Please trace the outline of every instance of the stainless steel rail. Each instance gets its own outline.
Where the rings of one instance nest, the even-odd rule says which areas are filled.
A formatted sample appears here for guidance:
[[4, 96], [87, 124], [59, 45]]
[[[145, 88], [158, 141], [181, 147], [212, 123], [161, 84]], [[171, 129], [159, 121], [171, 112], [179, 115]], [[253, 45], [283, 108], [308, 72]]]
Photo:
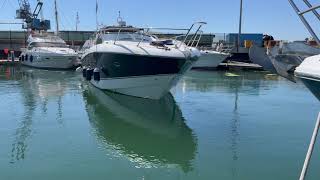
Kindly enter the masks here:
[[[144, 28], [138, 28], [144, 31], [140, 33], [142, 33], [141, 35], [141, 39], [138, 43], [137, 46], [139, 46], [142, 42], [143, 41], [145, 36], [149, 35], [150, 30], [163, 30], [178, 31], [176, 30], [183, 31], [187, 31], [187, 33], [186, 34], [181, 36], [181, 37], [185, 37], [183, 41], [181, 41], [180, 45], [176, 47], [180, 48], [182, 45], [183, 44], [187, 44], [187, 46], [193, 46], [195, 42], [196, 43], [195, 47], [197, 47], [200, 41], [203, 34], [203, 31], [201, 31], [201, 28], [208, 23], [205, 22], [195, 22], [197, 23], [193, 23], [189, 29], [183, 29], [165, 28], [150, 28], [152, 27]], [[119, 28], [119, 30], [116, 38], [114, 41], [114, 45], [118, 41], [120, 34], [123, 28]], [[189, 41], [187, 40], [195, 26], [197, 29], [190, 40]], [[177, 40], [177, 36], [176, 39], [174, 40]], [[186, 43], [187, 41], [189, 43]]]
[[[195, 48], [196, 47], [198, 47], [198, 45], [202, 37], [203, 33], [203, 31], [199, 31], [199, 39], [196, 35], [194, 38], [190, 46], [193, 47], [194, 43], [196, 42]], [[190, 42], [189, 40], [189, 42], [188, 45]]]
[[304, 180], [306, 176], [312, 154], [314, 150], [314, 148], [317, 138], [320, 126], [320, 113], [319, 113], [316, 123], [313, 133], [310, 143], [309, 148], [307, 152], [306, 158], [303, 166], [301, 174], [299, 180]]
[[181, 45], [185, 43], [186, 43], [187, 40], [193, 28], [197, 25], [198, 25], [198, 29], [197, 30], [191, 39], [192, 41], [195, 37], [196, 39], [197, 34], [198, 34], [202, 27], [202, 26], [208, 24], [205, 22], [197, 22], [193, 24], [192, 24], [187, 33], [185, 36], [185, 37], [184, 41], [181, 42], [179, 47], [183, 46]]
[[316, 34], [311, 26], [304, 16], [306, 13], [313, 12], [313, 13], [318, 19], [320, 22], [320, 15], [317, 11], [319, 8], [320, 10], [320, 5], [316, 5], [314, 6], [307, 0], [303, 0], [303, 1], [309, 8], [309, 9], [302, 11], [299, 9], [294, 0], [288, 0], [290, 4], [293, 8], [303, 23], [306, 27], [309, 32], [318, 44], [320, 44], [320, 40], [317, 34]]
[[114, 42], [115, 45], [116, 43], [117, 42], [120, 35], [122, 29], [120, 28], [118, 32], [117, 37]]

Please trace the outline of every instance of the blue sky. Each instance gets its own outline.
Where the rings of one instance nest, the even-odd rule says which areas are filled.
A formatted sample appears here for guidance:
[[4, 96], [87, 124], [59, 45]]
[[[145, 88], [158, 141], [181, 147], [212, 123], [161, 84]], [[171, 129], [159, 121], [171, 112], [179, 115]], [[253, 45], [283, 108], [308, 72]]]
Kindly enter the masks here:
[[[115, 24], [117, 16], [117, 12], [120, 10], [124, 19], [130, 24], [137, 26], [168, 27], [176, 28], [187, 27], [195, 21], [205, 21], [209, 24], [203, 29], [208, 33], [238, 32], [239, 0], [143, 0], [98, 0], [99, 4], [99, 13], [98, 18], [100, 23], [107, 24]], [[289, 4], [287, 0], [244, 0], [243, 32], [250, 33], [268, 33], [273, 35], [278, 39], [292, 40], [303, 39], [310, 36], [308, 32], [303, 25]], [[76, 13], [79, 12], [80, 20], [79, 30], [95, 30], [95, 0], [57, 0], [60, 14], [60, 23], [61, 29], [71, 30], [75, 30]], [[15, 10], [18, 6], [17, 0], [0, 0], [0, 9], [1, 13], [0, 20], [14, 20]], [[54, 0], [44, 0], [45, 3], [44, 10], [45, 17], [52, 20], [52, 27], [55, 27], [53, 5]], [[13, 25], [1, 25], [0, 29], [19, 29], [21, 26]], [[36, 0], [29, 0], [34, 8]], [[315, 20], [311, 19], [316, 27], [320, 27], [319, 24], [315, 24]], [[312, 4], [319, 0], [311, 0]]]

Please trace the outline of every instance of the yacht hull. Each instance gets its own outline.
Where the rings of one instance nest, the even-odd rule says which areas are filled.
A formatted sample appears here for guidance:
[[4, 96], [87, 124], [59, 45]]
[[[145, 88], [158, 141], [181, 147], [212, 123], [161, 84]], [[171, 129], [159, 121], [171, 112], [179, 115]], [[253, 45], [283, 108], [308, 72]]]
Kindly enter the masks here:
[[201, 52], [201, 56], [197, 62], [193, 65], [193, 69], [198, 69], [202, 68], [204, 69], [217, 68], [220, 64], [221, 63], [228, 57], [228, 54], [221, 53], [217, 52], [212, 53], [208, 52]]
[[313, 79], [304, 77], [300, 77], [300, 78], [305, 85], [312, 93], [319, 101], [320, 99], [320, 79]]
[[28, 60], [26, 60], [22, 61], [21, 64], [26, 66], [38, 68], [47, 69], [71, 69], [77, 66], [77, 61], [78, 57], [74, 55], [70, 56], [64, 55], [35, 55], [37, 56], [33, 56], [33, 60], [31, 62], [29, 57]]
[[184, 73], [192, 67], [194, 60], [185, 58], [174, 58], [155, 56], [144, 56], [124, 54], [106, 53], [97, 53], [93, 54], [90, 54], [84, 57], [83, 66], [99, 69], [99, 81], [93, 77], [89, 78], [91, 83], [96, 87], [103, 90], [107, 90], [122, 94], [143, 98], [154, 99], [159, 99], [169, 92], [172, 87], [176, 85]]
[[320, 100], [320, 68], [319, 70], [320, 62], [320, 55], [315, 55], [317, 56], [312, 56], [308, 58], [305, 59], [300, 66], [297, 67], [295, 71], [295, 76], [296, 76], [302, 80], [302, 81], [311, 92]]
[[175, 86], [181, 76], [176, 74], [171, 75], [161, 75], [143, 76], [116, 78], [102, 79], [99, 81], [91, 80], [91, 83], [96, 87], [100, 89], [113, 91], [114, 92], [131, 96], [152, 99], [159, 99], [170, 91], [171, 87]]

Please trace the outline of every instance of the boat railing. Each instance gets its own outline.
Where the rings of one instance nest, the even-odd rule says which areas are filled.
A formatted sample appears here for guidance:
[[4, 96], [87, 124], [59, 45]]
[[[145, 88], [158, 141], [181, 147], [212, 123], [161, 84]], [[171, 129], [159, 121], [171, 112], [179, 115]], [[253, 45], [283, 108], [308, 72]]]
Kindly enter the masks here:
[[199, 49], [204, 51], [211, 50], [212, 50], [223, 53], [230, 54], [231, 52], [235, 47], [235, 45], [231, 43], [221, 42], [215, 42], [210, 46], [205, 46], [199, 47]]
[[191, 40], [193, 41], [189, 41], [187, 45], [188, 46], [193, 47], [194, 46], [194, 42], [195, 44], [196, 42], [195, 47], [198, 47], [199, 44], [203, 34], [203, 31], [198, 31], [200, 32], [193, 37], [195, 38]]
[[118, 40], [122, 29], [120, 28], [118, 32], [117, 36], [114, 42], [114, 46]]
[[225, 53], [231, 53], [234, 48], [235, 48], [235, 45], [231, 43], [222, 43], [218, 45], [220, 47], [216, 47], [217, 51]]
[[150, 30], [150, 29], [149, 27], [146, 31], [146, 32], [141, 33], [141, 39], [138, 44], [137, 46], [141, 46], [140, 45], [144, 39], [146, 33], [147, 34], [148, 34]]
[[[202, 26], [208, 24], [205, 22], [196, 22], [191, 25], [190, 28], [186, 29], [182, 29], [166, 28], [148, 28], [148, 33], [150, 29], [151, 30], [163, 30], [180, 31], [186, 31], [186, 34], [180, 35], [179, 35], [172, 38], [176, 41], [178, 41], [179, 38], [183, 38], [180, 43], [180, 44], [176, 46], [180, 48], [183, 44], [187, 44], [185, 45], [193, 47], [198, 47], [199, 44], [203, 34], [203, 31], [201, 30]], [[196, 31], [192, 34], [192, 30], [196, 27]], [[190, 38], [188, 37], [193, 36]]]
[[196, 41], [196, 37], [197, 38], [199, 33], [201, 34], [197, 43], [196, 47], [197, 47], [201, 39], [203, 32], [204, 31], [201, 31], [202, 26], [208, 24], [205, 22], [197, 22], [193, 24], [192, 24], [187, 33], [185, 36], [184, 40], [180, 43], [179, 47], [183, 46], [182, 45], [182, 44], [186, 44], [187, 41], [189, 36], [191, 33], [194, 27], [198, 26], [197, 30], [196, 31], [193, 35], [188, 44], [187, 43], [187, 47], [190, 43], [192, 41], [191, 45], [192, 44]]
[[306, 27], [309, 32], [317, 43], [320, 44], [320, 39], [305, 17], [305, 14], [312, 12], [316, 17], [320, 22], [320, 15], [317, 10], [319, 10], [320, 8], [320, 4], [318, 5], [313, 5], [307, 0], [303, 0], [303, 1], [308, 8], [308, 9], [301, 11], [297, 5], [294, 0], [289, 0], [289, 2], [292, 7], [295, 11], [303, 23]]
[[[198, 46], [203, 34], [203, 31], [201, 30], [202, 26], [208, 24], [205, 22], [195, 22], [197, 23], [193, 23], [190, 28], [186, 29], [182, 29], [166, 28], [155, 28], [151, 27], [143, 28], [138, 28], [142, 30], [141, 34], [141, 38], [138, 43], [137, 46], [141, 46], [140, 45], [143, 41], [145, 36], [149, 36], [153, 34], [149, 32], [152, 30], [159, 30], [180, 31], [184, 31], [188, 32], [180, 37], [184, 37], [184, 38], [177, 47], [179, 47], [179, 48], [184, 44], [186, 44], [188, 46], [193, 46], [197, 47]], [[117, 36], [114, 41], [114, 45], [118, 41], [121, 33], [125, 27], [123, 28], [120, 27], [118, 31]], [[191, 34], [193, 29], [196, 28], [196, 31], [192, 34]], [[192, 36], [189, 40], [189, 35], [190, 37], [192, 35]], [[177, 40], [177, 37], [174, 39]]]

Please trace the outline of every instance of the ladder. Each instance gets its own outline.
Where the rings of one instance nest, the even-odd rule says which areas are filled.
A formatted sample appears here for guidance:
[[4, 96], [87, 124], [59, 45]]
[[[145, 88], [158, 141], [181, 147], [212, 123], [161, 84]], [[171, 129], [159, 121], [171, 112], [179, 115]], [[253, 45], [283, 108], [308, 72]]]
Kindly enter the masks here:
[[290, 4], [295, 11], [298, 15], [301, 20], [306, 27], [309, 32], [318, 44], [320, 44], [320, 40], [316, 33], [315, 33], [313, 29], [307, 20], [304, 15], [311, 12], [316, 16], [319, 21], [320, 21], [320, 15], [317, 10], [319, 10], [320, 8], [320, 4], [318, 5], [313, 5], [308, 1], [310, 0], [302, 0], [306, 5], [308, 8], [308, 9], [301, 11], [297, 5], [294, 0], [288, 0]]

